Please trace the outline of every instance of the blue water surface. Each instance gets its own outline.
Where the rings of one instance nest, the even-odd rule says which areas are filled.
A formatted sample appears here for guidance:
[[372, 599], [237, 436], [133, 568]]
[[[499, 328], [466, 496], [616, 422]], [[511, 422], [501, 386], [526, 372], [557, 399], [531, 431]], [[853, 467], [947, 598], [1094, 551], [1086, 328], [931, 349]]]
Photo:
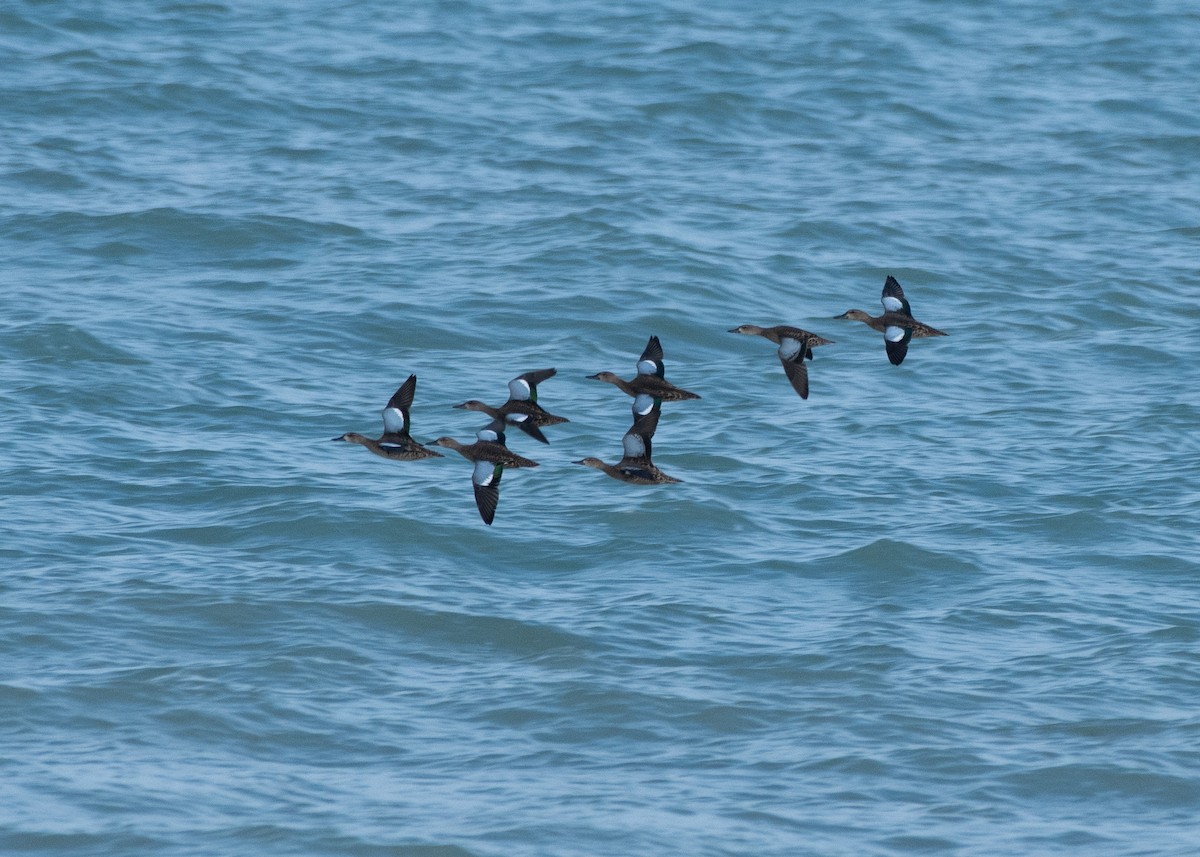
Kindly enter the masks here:
[[[1200, 809], [1200, 440], [1198, 10], [1191, 3], [783, 3], [597, 2], [221, 3], [0, 1], [0, 614], [0, 853], [18, 855], [340, 855], [434, 857], [693, 855], [1193, 855]], [[508, 445], [541, 466], [505, 471], [495, 525], [480, 521], [462, 458], [392, 463], [330, 437], [381, 430], [380, 409], [408, 374], [418, 375], [412, 436], [471, 440], [481, 416], [450, 407], [472, 397], [499, 404], [515, 374], [555, 366], [538, 400], [571, 422], [546, 428], [546, 447], [513, 430]], [[668, 378], [703, 398], [664, 405], [653, 460], [681, 485], [625, 485], [573, 462], [620, 457], [632, 399], [585, 376], [608, 369], [628, 378], [649, 335], [662, 339]], [[903, 365], [889, 364], [879, 332], [836, 316], [853, 307], [875, 312], [886, 275], [902, 282], [915, 316], [950, 335], [913, 341]], [[808, 400], [794, 395], [767, 340], [728, 334], [740, 323], [797, 325], [835, 342], [815, 350]]]

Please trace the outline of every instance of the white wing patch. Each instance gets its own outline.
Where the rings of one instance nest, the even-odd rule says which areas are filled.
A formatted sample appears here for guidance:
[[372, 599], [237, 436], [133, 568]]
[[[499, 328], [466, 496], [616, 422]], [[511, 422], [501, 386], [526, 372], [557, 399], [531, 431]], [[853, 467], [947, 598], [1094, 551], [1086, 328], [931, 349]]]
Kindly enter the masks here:
[[385, 408], [382, 412], [385, 430], [392, 433], [403, 433], [406, 429], [406, 421], [403, 412], [397, 408]]
[[476, 462], [473, 471], [472, 480], [474, 484], [485, 487], [491, 485], [494, 477], [495, 465], [493, 462], [480, 460]]
[[778, 350], [779, 356], [783, 359], [791, 361], [800, 353], [804, 344], [791, 337], [781, 337], [780, 344]]
[[528, 382], [520, 378], [512, 379], [508, 384], [510, 398], [518, 400], [529, 400], [531, 387]]
[[903, 311], [903, 302], [900, 298], [893, 296], [884, 296], [880, 299], [885, 312], [899, 312]]
[[897, 342], [902, 341], [905, 337], [905, 328], [894, 326], [888, 326], [885, 330], [885, 338], [891, 342]]
[[645, 456], [645, 444], [641, 436], [631, 432], [623, 435], [622, 442], [625, 456], [631, 458], [639, 458]]

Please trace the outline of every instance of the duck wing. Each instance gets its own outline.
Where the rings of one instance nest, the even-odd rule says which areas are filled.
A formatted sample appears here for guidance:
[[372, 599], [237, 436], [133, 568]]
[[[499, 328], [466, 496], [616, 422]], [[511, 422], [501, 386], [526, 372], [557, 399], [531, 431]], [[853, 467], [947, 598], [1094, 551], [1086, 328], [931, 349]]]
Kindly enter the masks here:
[[[645, 455], [649, 458], [649, 442], [655, 433], [661, 416], [661, 408], [655, 408], [646, 413], [635, 416], [634, 421], [626, 436], [633, 435], [644, 440], [646, 450]], [[630, 454], [628, 445], [626, 445], [626, 455]], [[622, 444], [626, 444], [624, 437]]]
[[809, 395], [809, 379], [807, 366], [799, 355], [794, 359], [788, 359], [780, 355], [780, 362], [793, 389], [802, 399], [807, 399]]
[[477, 441], [489, 443], [503, 447], [506, 443], [505, 422], [503, 418], [496, 417], [492, 419], [488, 424], [481, 428], [476, 433]]
[[663, 361], [663, 352], [659, 338], [655, 335], [651, 335], [637, 363], [637, 374], [654, 375], [660, 378], [665, 377], [665, 365]]
[[633, 381], [637, 393], [644, 393], [665, 401], [674, 401], [696, 399], [702, 398], [699, 395], [678, 387], [662, 378], [652, 375], [639, 375]]
[[908, 346], [913, 334], [911, 328], [889, 325], [884, 330], [886, 353], [892, 365], [901, 365], [907, 353]]
[[811, 357], [811, 350], [808, 344], [808, 338], [794, 338], [790, 336], [782, 336], [777, 353], [786, 375], [796, 393], [803, 399], [807, 399], [809, 394], [809, 382], [807, 366], [804, 362], [806, 356]]
[[652, 450], [652, 438], [653, 432], [643, 434], [638, 432], [638, 424], [636, 421], [633, 427], [622, 437], [622, 444], [624, 453], [621, 466], [634, 462], [649, 463]]
[[382, 413], [385, 430], [385, 434], [396, 434], [407, 435], [409, 431], [409, 412], [414, 398], [416, 382], [416, 376], [412, 373], [397, 390], [389, 400]]
[[634, 397], [634, 401], [632, 407], [632, 412], [635, 420], [648, 415], [659, 410], [661, 405], [656, 403], [655, 397], [647, 393], [639, 393]]
[[545, 444], [549, 444], [548, 440], [536, 424], [535, 419], [529, 414], [515, 411], [507, 414], [504, 419], [510, 424], [514, 425], [535, 440]]
[[508, 387], [510, 394], [510, 400], [530, 401], [537, 402], [537, 393], [536, 388], [538, 384], [552, 377], [557, 373], [555, 368], [526, 372], [508, 382]]
[[475, 500], [481, 517], [485, 524], [490, 526], [493, 522], [499, 499], [499, 486], [503, 470], [503, 465], [485, 461], [477, 461], [472, 476]]
[[897, 312], [912, 317], [912, 313], [909, 303], [905, 297], [900, 283], [892, 276], [888, 274], [882, 291], [881, 302], [886, 313]]

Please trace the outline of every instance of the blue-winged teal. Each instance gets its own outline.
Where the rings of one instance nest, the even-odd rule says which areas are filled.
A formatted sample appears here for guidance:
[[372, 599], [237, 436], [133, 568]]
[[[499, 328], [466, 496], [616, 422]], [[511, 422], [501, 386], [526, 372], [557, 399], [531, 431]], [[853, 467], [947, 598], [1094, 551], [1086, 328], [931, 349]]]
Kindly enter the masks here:
[[428, 449], [410, 437], [409, 431], [410, 425], [409, 414], [415, 391], [416, 377], [413, 373], [399, 388], [389, 401], [383, 411], [384, 432], [377, 440], [355, 433], [346, 433], [331, 440], [360, 444], [377, 455], [394, 460], [417, 460], [443, 456], [435, 451]]
[[913, 318], [910, 306], [898, 281], [888, 274], [882, 291], [881, 302], [885, 311], [883, 315], [874, 318], [862, 310], [852, 309], [835, 318], [862, 321], [875, 330], [884, 333], [887, 356], [892, 364], [899, 365], [904, 361], [910, 339], [919, 337], [946, 336], [947, 334]]
[[522, 374], [508, 383], [510, 398], [500, 407], [492, 407], [474, 398], [452, 407], [481, 412], [493, 418], [517, 427], [534, 439], [544, 443], [549, 443], [539, 427], [570, 422], [566, 418], [549, 413], [537, 403], [537, 384], [556, 374], [556, 370], [551, 368]]
[[661, 411], [656, 409], [650, 413], [636, 419], [631, 427], [622, 438], [624, 455], [616, 465], [608, 464], [597, 458], [587, 457], [574, 463], [594, 468], [617, 480], [637, 484], [655, 484], [678, 483], [683, 481], [663, 473], [651, 460], [652, 440]]
[[454, 450], [474, 464], [472, 479], [476, 504], [482, 519], [487, 525], [492, 525], [499, 499], [499, 486], [504, 468], [536, 467], [539, 463], [512, 453], [504, 444], [503, 424], [498, 421], [494, 421], [478, 432], [476, 443], [465, 445], [450, 437], [441, 437], [434, 441], [437, 445]]
[[651, 336], [637, 364], [637, 374], [628, 382], [611, 372], [602, 372], [586, 377], [612, 384], [634, 398], [633, 411], [635, 417], [643, 416], [660, 406], [663, 401], [673, 401], [699, 399], [699, 395], [675, 386], [663, 377], [665, 373], [662, 348], [657, 336]]
[[729, 331], [737, 334], [762, 336], [778, 345], [777, 353], [786, 375], [795, 391], [803, 399], [807, 399], [809, 394], [809, 381], [807, 367], [804, 362], [806, 358], [811, 360], [813, 356], [812, 347], [834, 343], [810, 332], [797, 328], [783, 325], [764, 328], [750, 324], [744, 324]]

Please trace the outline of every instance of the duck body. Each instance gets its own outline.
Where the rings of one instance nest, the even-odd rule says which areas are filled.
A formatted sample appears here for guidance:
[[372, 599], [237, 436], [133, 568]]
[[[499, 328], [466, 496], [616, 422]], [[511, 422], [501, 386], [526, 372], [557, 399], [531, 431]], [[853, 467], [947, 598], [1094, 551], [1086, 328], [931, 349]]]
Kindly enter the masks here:
[[660, 378], [665, 378], [665, 367], [663, 351], [659, 338], [655, 335], [651, 335], [636, 365], [638, 375], [654, 375]]
[[587, 457], [576, 462], [576, 463], [594, 468], [617, 480], [633, 484], [651, 485], [656, 484], [681, 483], [683, 481], [670, 476], [664, 473], [655, 465], [649, 461], [623, 458], [616, 464], [609, 464], [599, 459], [592, 457]]
[[778, 345], [777, 354], [787, 377], [796, 393], [803, 399], [807, 399], [809, 394], [809, 383], [808, 370], [804, 360], [813, 358], [812, 348], [835, 343], [818, 335], [799, 328], [783, 325], [764, 327], [748, 324], [744, 324], [729, 331], [736, 334], [761, 336]]
[[411, 461], [444, 456], [441, 453], [428, 449], [407, 435], [386, 433], [377, 439], [373, 439], [351, 431], [332, 440], [354, 443], [363, 446], [376, 455], [395, 461]]
[[463, 444], [453, 438], [441, 437], [433, 442], [437, 445], [454, 450], [469, 461], [476, 462], [483, 461], [514, 468], [531, 467], [539, 466], [538, 462], [523, 457], [512, 452], [499, 439], [495, 440], [478, 439], [472, 444]]
[[636, 400], [640, 396], [646, 396], [659, 401], [674, 401], [700, 399], [699, 395], [678, 387], [668, 381], [653, 374], [638, 374], [628, 382], [611, 372], [601, 372], [594, 375], [586, 376], [590, 379], [597, 380], [612, 384]]
[[862, 310], [852, 309], [835, 318], [857, 320], [884, 334], [886, 353], [892, 365], [900, 365], [906, 356], [909, 343], [913, 338], [949, 335], [912, 317], [911, 307], [898, 281], [888, 274], [882, 291], [881, 302], [884, 309], [883, 315], [874, 317]]
[[429, 449], [412, 439], [409, 433], [409, 413], [415, 393], [416, 377], [413, 373], [395, 392], [383, 410], [384, 433], [376, 440], [354, 432], [346, 433], [331, 440], [353, 443], [363, 446], [376, 455], [396, 461], [410, 461], [444, 456], [440, 453]]

